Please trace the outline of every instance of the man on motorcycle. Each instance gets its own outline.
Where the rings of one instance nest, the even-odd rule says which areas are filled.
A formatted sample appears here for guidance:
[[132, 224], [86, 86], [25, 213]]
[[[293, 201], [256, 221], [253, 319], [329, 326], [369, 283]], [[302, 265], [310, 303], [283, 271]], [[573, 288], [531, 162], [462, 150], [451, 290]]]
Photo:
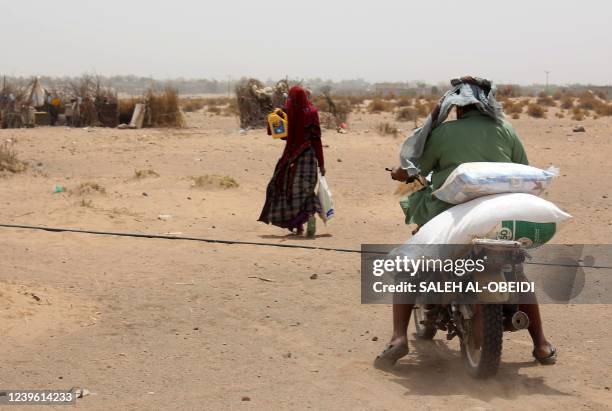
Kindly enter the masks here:
[[[521, 141], [511, 125], [504, 120], [499, 104], [495, 101], [491, 83], [487, 80], [469, 77], [465, 77], [450, 82], [455, 88], [446, 93], [421, 129], [417, 129], [414, 135], [406, 140], [402, 149], [402, 164], [405, 157], [409, 157], [409, 161], [391, 170], [391, 178], [398, 181], [409, 182], [415, 180], [416, 170], [424, 177], [431, 173], [431, 184], [409, 196], [405, 222], [417, 224], [417, 229], [437, 215], [453, 206], [434, 197], [432, 193], [441, 186], [453, 170], [462, 163], [475, 162], [509, 162], [528, 164], [528, 160]], [[408, 353], [407, 330], [413, 306], [412, 304], [393, 304], [393, 333], [390, 341], [384, 350], [375, 360], [375, 367], [387, 369]], [[536, 304], [520, 305], [521, 310], [528, 314], [530, 321], [529, 331], [534, 345], [533, 355], [541, 364], [553, 364], [556, 359], [556, 350], [545, 338], [540, 317], [539, 306]], [[457, 121], [443, 122], [452, 106], [456, 107]], [[413, 156], [405, 156], [404, 150]]]

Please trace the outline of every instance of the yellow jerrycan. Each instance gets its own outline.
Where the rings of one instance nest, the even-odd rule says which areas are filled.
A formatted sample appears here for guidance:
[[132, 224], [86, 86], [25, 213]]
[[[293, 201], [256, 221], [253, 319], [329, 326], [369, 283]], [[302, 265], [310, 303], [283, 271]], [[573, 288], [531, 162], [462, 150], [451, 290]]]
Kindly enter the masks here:
[[288, 124], [287, 115], [280, 109], [276, 109], [275, 111], [269, 114], [267, 119], [270, 130], [274, 139], [284, 138], [288, 136]]

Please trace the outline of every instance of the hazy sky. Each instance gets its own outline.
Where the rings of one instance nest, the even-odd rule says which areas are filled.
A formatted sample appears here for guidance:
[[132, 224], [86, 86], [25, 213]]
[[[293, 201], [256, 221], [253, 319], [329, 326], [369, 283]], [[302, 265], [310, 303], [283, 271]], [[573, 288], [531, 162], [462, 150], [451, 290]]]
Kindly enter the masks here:
[[180, 0], [148, 1], [124, 0], [102, 0], [11, 1], [2, 0], [0, 73], [19, 75], [77, 75], [87, 71], [106, 75], [132, 74], [164, 78], [181, 76], [224, 79], [248, 75], [263, 79], [320, 77], [336, 79], [363, 78], [370, 81], [395, 81], [418, 80], [435, 82], [466, 73], [489, 77], [499, 82], [531, 83], [544, 82], [546, 69], [551, 71], [551, 83], [583, 82], [612, 84], [612, 2], [605, 0], [560, 1], [526, 0], [501, 1], [483, 0], [457, 2], [449, 0], [410, 1], [402, 0], [348, 1], [329, 0], [293, 1], [220, 0], [216, 1]]

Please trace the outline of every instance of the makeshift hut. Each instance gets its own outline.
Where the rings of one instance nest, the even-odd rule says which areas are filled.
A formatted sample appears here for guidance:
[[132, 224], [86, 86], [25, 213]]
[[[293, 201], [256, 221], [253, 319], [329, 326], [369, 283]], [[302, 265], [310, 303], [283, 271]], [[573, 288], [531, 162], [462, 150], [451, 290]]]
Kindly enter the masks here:
[[271, 112], [274, 108], [283, 106], [289, 88], [287, 80], [281, 80], [273, 87], [266, 87], [261, 81], [252, 78], [247, 80], [242, 81], [236, 85], [235, 91], [240, 122], [240, 127], [245, 129], [265, 127], [267, 114]]

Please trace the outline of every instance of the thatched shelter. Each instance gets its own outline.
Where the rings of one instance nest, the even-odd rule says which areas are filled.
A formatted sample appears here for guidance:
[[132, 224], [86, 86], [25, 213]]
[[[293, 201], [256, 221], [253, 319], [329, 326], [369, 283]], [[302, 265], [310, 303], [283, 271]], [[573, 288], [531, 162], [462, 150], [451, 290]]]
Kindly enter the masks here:
[[245, 129], [250, 128], [258, 128], [265, 127], [266, 123], [266, 116], [276, 107], [281, 107], [285, 101], [289, 86], [287, 80], [281, 80], [273, 87], [266, 87], [261, 81], [251, 78], [237, 84], [235, 90], [240, 121], [240, 127]]

